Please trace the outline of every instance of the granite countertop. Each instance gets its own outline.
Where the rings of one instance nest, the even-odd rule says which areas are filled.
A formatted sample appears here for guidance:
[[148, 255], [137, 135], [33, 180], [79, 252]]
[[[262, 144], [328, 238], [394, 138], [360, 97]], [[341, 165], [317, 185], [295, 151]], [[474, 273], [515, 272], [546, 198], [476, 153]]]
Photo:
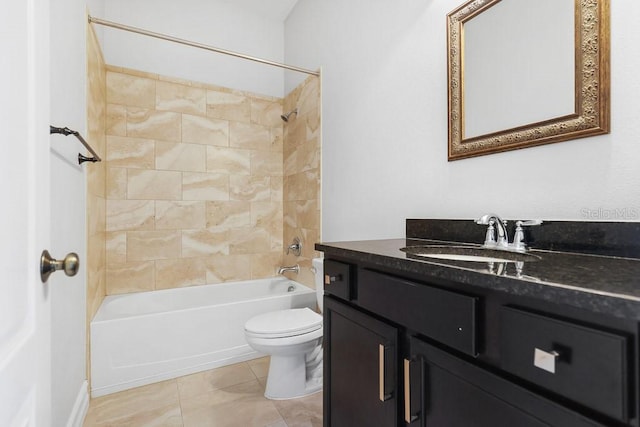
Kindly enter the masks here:
[[574, 253], [545, 250], [531, 250], [527, 253], [540, 257], [538, 261], [524, 263], [520, 272], [516, 272], [516, 264], [511, 262], [491, 267], [486, 263], [418, 258], [399, 249], [409, 246], [445, 244], [460, 245], [460, 243], [423, 239], [400, 238], [396, 239], [323, 243], [317, 243], [315, 247], [326, 254], [393, 269], [402, 272], [417, 273], [429, 278], [446, 280], [522, 296], [526, 296], [626, 319], [640, 320], [640, 259]]

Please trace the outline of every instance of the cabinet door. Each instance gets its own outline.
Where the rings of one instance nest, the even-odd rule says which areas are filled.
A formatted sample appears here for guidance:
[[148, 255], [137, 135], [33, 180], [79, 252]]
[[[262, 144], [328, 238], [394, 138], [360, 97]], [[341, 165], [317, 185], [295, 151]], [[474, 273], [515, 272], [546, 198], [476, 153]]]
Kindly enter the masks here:
[[547, 426], [568, 427], [597, 426], [601, 425], [483, 369], [412, 337], [410, 340], [411, 358], [405, 361], [405, 411], [404, 418], [409, 426], [448, 427], [514, 427], [536, 427]]
[[397, 384], [398, 332], [395, 328], [341, 303], [329, 297], [324, 298], [324, 334], [325, 338], [324, 357], [324, 426], [338, 427], [371, 426], [381, 427], [397, 425]]

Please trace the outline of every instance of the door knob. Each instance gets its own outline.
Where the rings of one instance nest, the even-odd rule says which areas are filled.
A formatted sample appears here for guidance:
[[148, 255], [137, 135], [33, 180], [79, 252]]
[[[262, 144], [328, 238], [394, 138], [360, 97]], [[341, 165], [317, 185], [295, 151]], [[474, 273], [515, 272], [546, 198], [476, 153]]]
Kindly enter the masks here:
[[79, 258], [77, 254], [72, 252], [66, 255], [66, 257], [62, 260], [57, 260], [51, 257], [48, 251], [44, 250], [42, 253], [40, 263], [40, 271], [41, 279], [43, 283], [47, 281], [51, 273], [52, 273], [58, 270], [63, 270], [67, 276], [75, 276], [79, 269]]

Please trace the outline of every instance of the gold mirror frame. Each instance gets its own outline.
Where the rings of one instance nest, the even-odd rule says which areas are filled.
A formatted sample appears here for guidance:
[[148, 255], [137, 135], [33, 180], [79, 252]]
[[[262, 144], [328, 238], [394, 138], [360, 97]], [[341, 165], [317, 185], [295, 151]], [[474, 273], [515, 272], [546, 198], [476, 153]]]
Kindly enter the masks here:
[[575, 0], [575, 113], [568, 115], [471, 138], [464, 139], [464, 107], [463, 91], [464, 87], [463, 64], [464, 44], [463, 35], [463, 24], [502, 0], [470, 0], [447, 15], [448, 57], [448, 104], [449, 108], [448, 127], [449, 133], [448, 156], [449, 161], [596, 135], [608, 133], [610, 122], [610, 83], [609, 70], [610, 66], [609, 29], [609, 0]]

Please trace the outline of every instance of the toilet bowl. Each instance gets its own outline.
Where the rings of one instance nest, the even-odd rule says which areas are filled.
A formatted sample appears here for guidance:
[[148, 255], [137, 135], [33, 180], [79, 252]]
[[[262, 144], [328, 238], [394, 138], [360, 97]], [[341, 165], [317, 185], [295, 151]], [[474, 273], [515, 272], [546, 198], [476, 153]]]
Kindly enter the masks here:
[[[280, 310], [266, 313], [254, 317], [248, 320], [245, 325], [245, 337], [249, 345], [258, 352], [270, 355], [270, 363], [264, 397], [279, 400], [290, 399], [305, 396], [322, 390], [322, 339], [323, 331], [322, 316], [308, 308]], [[315, 274], [316, 293], [320, 311], [322, 308], [323, 282], [323, 269], [322, 258], [313, 259]]]

